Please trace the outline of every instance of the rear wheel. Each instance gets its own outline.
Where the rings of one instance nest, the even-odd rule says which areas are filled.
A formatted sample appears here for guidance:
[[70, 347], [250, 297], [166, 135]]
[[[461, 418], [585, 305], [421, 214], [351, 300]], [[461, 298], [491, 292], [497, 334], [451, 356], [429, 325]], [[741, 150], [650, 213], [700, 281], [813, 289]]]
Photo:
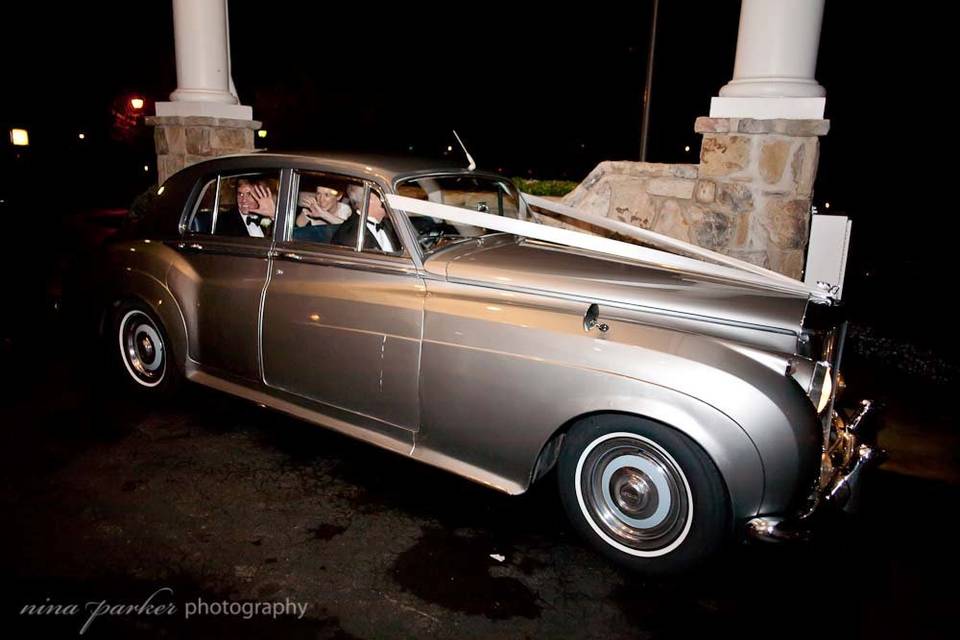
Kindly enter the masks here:
[[616, 562], [650, 574], [675, 573], [694, 566], [714, 553], [722, 544], [729, 531], [729, 503], [722, 478], [710, 459], [695, 443], [682, 434], [659, 423], [630, 416], [607, 415], [591, 417], [574, 426], [566, 437], [558, 464], [558, 477], [561, 499], [574, 526], [590, 543]]
[[173, 361], [166, 334], [161, 324], [145, 306], [139, 303], [121, 303], [114, 309], [111, 335], [109, 343], [110, 349], [119, 360], [119, 373], [131, 387], [137, 390], [154, 394], [169, 393], [179, 385], [179, 372]]

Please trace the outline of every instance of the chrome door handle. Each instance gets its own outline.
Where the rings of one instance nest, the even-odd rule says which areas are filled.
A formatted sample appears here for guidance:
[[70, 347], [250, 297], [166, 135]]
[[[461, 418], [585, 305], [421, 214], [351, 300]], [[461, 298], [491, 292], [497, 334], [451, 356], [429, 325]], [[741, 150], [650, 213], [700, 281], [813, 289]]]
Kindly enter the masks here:
[[584, 331], [588, 332], [595, 327], [602, 333], [606, 333], [609, 329], [609, 326], [605, 323], [599, 321], [599, 307], [596, 303], [592, 303], [588, 308], [583, 318], [583, 327]]

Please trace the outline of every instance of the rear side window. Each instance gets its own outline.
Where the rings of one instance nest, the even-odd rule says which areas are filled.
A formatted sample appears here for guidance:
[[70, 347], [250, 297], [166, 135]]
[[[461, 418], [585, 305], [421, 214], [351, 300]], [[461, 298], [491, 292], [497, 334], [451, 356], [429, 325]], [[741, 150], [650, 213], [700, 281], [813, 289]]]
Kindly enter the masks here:
[[276, 214], [280, 179], [279, 170], [246, 172], [242, 174], [219, 175], [205, 182], [186, 226], [186, 232], [193, 234], [272, 239]]
[[241, 174], [225, 175], [221, 174], [219, 184], [219, 195], [217, 201], [217, 218], [213, 235], [262, 238], [268, 240], [273, 237], [277, 207], [280, 178], [279, 170], [269, 171], [248, 172]]

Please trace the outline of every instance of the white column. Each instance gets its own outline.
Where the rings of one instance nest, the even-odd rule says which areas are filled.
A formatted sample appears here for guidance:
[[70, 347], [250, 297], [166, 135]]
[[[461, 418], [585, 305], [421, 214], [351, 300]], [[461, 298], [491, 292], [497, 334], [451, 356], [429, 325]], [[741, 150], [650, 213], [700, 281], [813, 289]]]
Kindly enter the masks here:
[[173, 0], [173, 10], [177, 79], [177, 88], [170, 96], [170, 102], [157, 102], [157, 116], [199, 116], [252, 120], [252, 108], [241, 105], [231, 89], [229, 41], [226, 0]]
[[822, 119], [825, 105], [825, 89], [814, 79], [824, 4], [824, 0], [742, 0], [734, 74], [733, 79], [720, 90], [720, 96], [712, 99], [710, 117], [737, 117], [767, 119], [785, 118], [796, 119]]

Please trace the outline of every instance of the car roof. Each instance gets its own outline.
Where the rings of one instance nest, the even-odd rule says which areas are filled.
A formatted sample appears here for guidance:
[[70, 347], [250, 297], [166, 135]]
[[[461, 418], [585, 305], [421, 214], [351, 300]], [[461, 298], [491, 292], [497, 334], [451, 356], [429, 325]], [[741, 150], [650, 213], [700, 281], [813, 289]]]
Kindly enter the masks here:
[[219, 156], [208, 161], [212, 162], [243, 158], [256, 158], [276, 160], [309, 160], [310, 164], [331, 166], [358, 175], [377, 175], [389, 183], [400, 177], [434, 171], [449, 171], [466, 170], [466, 161], [457, 161], [409, 156], [320, 151], [281, 151], [258, 150], [247, 153]]

